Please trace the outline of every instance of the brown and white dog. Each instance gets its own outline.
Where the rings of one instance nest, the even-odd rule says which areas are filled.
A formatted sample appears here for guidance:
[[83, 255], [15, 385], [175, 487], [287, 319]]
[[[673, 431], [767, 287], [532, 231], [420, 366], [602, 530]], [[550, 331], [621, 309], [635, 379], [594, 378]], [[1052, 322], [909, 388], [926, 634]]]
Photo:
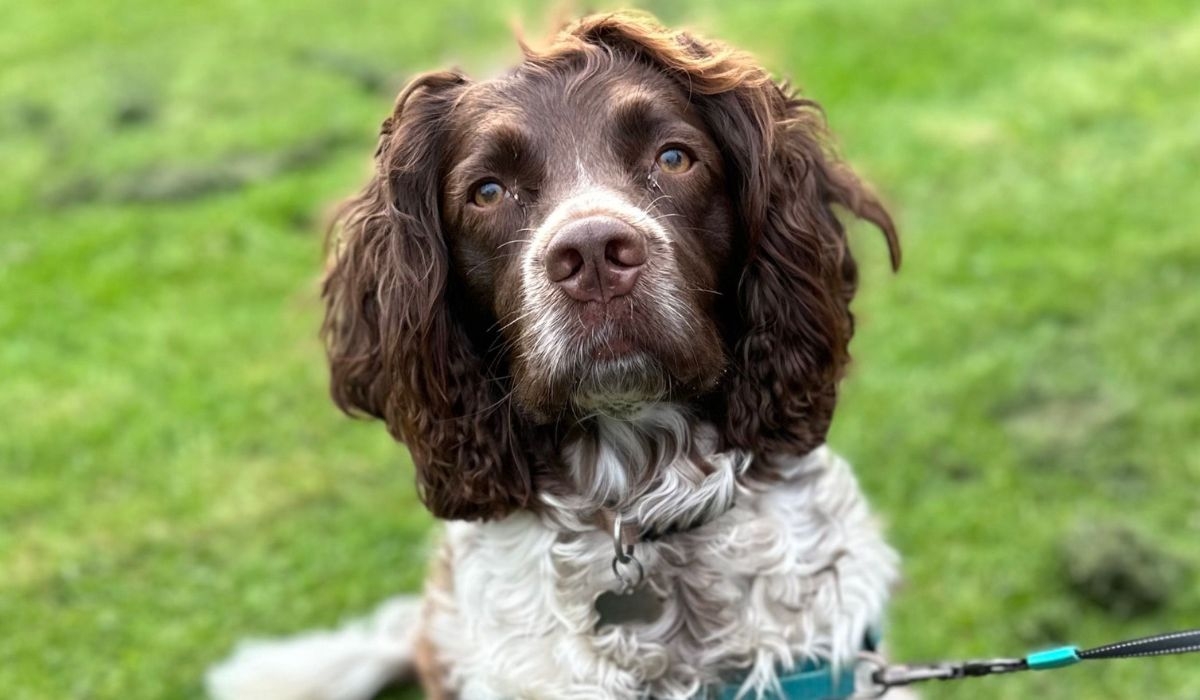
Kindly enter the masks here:
[[[745, 53], [658, 25], [643, 15], [620, 13], [583, 18], [501, 78], [477, 83], [454, 71], [420, 75], [402, 93], [381, 131], [374, 180], [343, 209], [324, 290], [333, 397], [344, 410], [380, 418], [412, 453], [420, 495], [434, 515], [449, 521], [423, 600], [397, 598], [364, 623], [290, 641], [247, 645], [208, 675], [210, 693], [222, 699], [367, 698], [384, 683], [415, 671], [432, 698], [692, 698], [733, 686], [749, 698], [773, 692], [780, 676], [807, 659], [852, 664], [870, 627], [879, 622], [897, 573], [897, 556], [884, 542], [848, 466], [824, 446], [854, 325], [850, 307], [858, 276], [836, 206], [873, 223], [886, 235], [894, 267], [900, 260], [894, 225], [881, 204], [829, 150], [819, 106], [777, 83]], [[614, 564], [614, 537], [625, 547]]]

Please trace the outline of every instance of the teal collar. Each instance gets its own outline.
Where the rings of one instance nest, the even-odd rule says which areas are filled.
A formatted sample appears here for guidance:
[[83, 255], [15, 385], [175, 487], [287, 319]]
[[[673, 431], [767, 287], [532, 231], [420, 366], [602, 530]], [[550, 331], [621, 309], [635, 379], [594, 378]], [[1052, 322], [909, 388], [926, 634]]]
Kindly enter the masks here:
[[[852, 663], [836, 669], [827, 661], [808, 661], [800, 664], [790, 673], [780, 675], [779, 679], [780, 693], [770, 691], [761, 696], [762, 700], [841, 700], [851, 697], [855, 691], [855, 669]], [[731, 683], [722, 687], [715, 697], [719, 700], [736, 700], [741, 683]]]
[[[836, 667], [827, 661], [814, 659], [800, 662], [789, 672], [779, 668], [779, 692], [770, 691], [763, 694], [760, 700], [844, 700], [852, 697], [855, 692], [856, 676], [853, 662]], [[741, 680], [730, 682], [708, 693], [708, 697], [718, 700], [737, 700], [741, 684]], [[881, 637], [879, 627], [873, 627], [865, 634], [862, 644], [862, 651], [873, 652], [878, 650]]]

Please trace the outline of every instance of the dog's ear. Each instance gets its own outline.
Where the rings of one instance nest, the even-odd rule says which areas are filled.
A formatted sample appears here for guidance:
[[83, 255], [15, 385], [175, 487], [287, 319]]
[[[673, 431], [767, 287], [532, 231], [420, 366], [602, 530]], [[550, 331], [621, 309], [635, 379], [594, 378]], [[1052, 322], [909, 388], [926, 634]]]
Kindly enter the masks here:
[[375, 158], [376, 172], [365, 190], [342, 206], [331, 234], [331, 257], [323, 288], [326, 310], [323, 332], [331, 369], [331, 393], [338, 406], [349, 413], [361, 413], [383, 419], [392, 435], [408, 444], [415, 465], [420, 496], [435, 516], [451, 519], [495, 518], [531, 503], [533, 492], [528, 454], [520, 447], [518, 419], [506, 404], [507, 389], [491, 376], [453, 310], [453, 282], [440, 209], [440, 180], [450, 114], [467, 81], [458, 73], [442, 72], [419, 76], [399, 95], [393, 115], [384, 122]]
[[719, 143], [741, 223], [744, 263], [737, 285], [738, 322], [729, 341], [733, 362], [724, 387], [724, 435], [726, 444], [764, 454], [803, 454], [823, 443], [835, 404], [837, 385], [847, 362], [854, 321], [848, 306], [857, 286], [857, 269], [847, 245], [844, 227], [834, 212], [835, 204], [877, 225], [886, 236], [894, 268], [899, 266], [900, 251], [894, 225], [886, 210], [850, 170], [829, 153], [820, 108], [773, 81], [752, 57], [726, 46], [666, 29], [645, 15], [620, 13], [587, 18], [567, 30], [579, 40], [641, 57], [677, 80]]
[[855, 326], [850, 304], [857, 287], [857, 266], [848, 247], [845, 230], [833, 209], [836, 205], [876, 225], [885, 234], [894, 270], [900, 265], [900, 250], [894, 225], [886, 209], [849, 168], [828, 153], [821, 111], [814, 103], [793, 96], [786, 87], [770, 83], [744, 86], [710, 99], [706, 108], [722, 142], [734, 181], [747, 243], [745, 264], [738, 284], [739, 322], [732, 345], [733, 365], [726, 391], [725, 436], [730, 445], [769, 454], [805, 454], [825, 441], [836, 401], [837, 387], [849, 359], [848, 346]]

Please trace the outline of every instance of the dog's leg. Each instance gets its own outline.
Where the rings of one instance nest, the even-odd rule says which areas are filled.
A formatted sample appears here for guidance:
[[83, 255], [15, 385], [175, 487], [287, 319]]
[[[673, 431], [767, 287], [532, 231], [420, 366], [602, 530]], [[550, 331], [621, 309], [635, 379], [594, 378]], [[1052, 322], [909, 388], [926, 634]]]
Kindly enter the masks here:
[[205, 682], [208, 693], [215, 700], [367, 700], [389, 683], [413, 679], [414, 643], [422, 601], [416, 596], [400, 596], [387, 601], [368, 617], [348, 624], [337, 630], [313, 632], [282, 640], [253, 640], [241, 643], [232, 656], [206, 672]]

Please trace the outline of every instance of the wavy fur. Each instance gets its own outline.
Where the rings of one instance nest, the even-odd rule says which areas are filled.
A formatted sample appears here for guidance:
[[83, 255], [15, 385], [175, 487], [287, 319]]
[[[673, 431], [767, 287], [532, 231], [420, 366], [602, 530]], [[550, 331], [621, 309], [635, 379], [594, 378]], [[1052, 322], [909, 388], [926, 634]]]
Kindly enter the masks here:
[[[875, 224], [886, 237], [894, 268], [901, 256], [893, 222], [877, 198], [833, 155], [819, 106], [772, 79], [750, 56], [717, 42], [665, 28], [643, 14], [617, 13], [588, 17], [563, 29], [546, 47], [524, 46], [525, 60], [512, 74], [481, 84], [449, 71], [418, 76], [400, 95], [380, 134], [374, 178], [339, 212], [324, 287], [332, 396], [343, 411], [380, 418], [412, 454], [420, 495], [433, 514], [450, 521], [415, 627], [378, 624], [247, 650], [210, 674], [210, 691], [220, 698], [367, 698], [381, 682], [416, 668], [430, 698], [690, 698], [715, 685], [733, 683], [749, 698], [768, 693], [792, 664], [811, 657], [850, 664], [868, 627], [879, 622], [898, 568], [847, 465], [824, 446], [855, 325], [850, 308], [858, 277], [837, 207]], [[546, 245], [566, 222], [588, 216], [614, 219], [647, 241], [651, 257], [628, 296], [586, 307], [567, 300], [543, 273]], [[649, 540], [636, 545], [648, 585], [664, 600], [664, 615], [654, 623], [597, 627], [596, 598], [613, 587], [611, 538], [596, 522], [613, 511], [636, 521]], [[580, 143], [611, 126], [662, 112], [664, 105], [703, 168], [689, 180], [630, 168], [640, 157], [637, 128], [616, 129], [612, 143]], [[469, 209], [481, 161], [509, 169], [502, 209]], [[569, 152], [538, 136], [562, 130], [572, 150], [564, 171], [530, 162], [528, 153]], [[624, 342], [634, 350], [606, 362], [605, 345]], [[392, 630], [379, 639], [362, 630]]]

